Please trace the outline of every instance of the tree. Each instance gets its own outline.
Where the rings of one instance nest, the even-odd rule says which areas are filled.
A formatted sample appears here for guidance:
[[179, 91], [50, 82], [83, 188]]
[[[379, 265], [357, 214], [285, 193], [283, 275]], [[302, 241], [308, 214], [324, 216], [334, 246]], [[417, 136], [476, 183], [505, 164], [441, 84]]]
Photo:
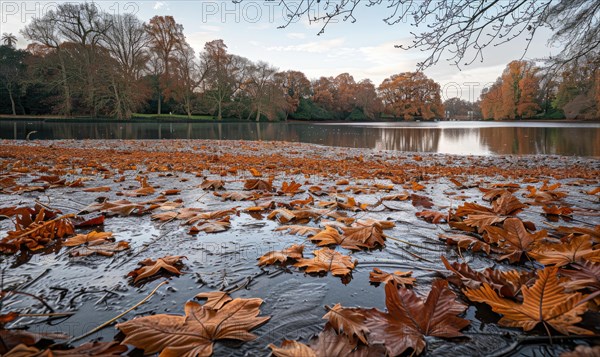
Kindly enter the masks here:
[[450, 119], [472, 120], [472, 119], [480, 117], [478, 116], [479, 108], [478, 110], [479, 105], [475, 105], [475, 104], [457, 97], [453, 97], [455, 98], [450, 98], [443, 103], [444, 105], [446, 116]]
[[3, 44], [9, 47], [13, 47], [16, 45], [17, 41], [17, 40], [16, 36], [11, 33], [3, 33], [2, 36], [1, 41], [2, 39]]
[[196, 60], [195, 51], [186, 43], [181, 43], [177, 45], [173, 62], [173, 78], [169, 89], [172, 93], [172, 97], [180, 102], [187, 116], [191, 118], [196, 92], [207, 73], [202, 71]]
[[[244, 90], [249, 93], [249, 94], [252, 99], [252, 105], [251, 112], [255, 112], [255, 120], [258, 122], [264, 110], [269, 112], [269, 116], [273, 117], [274, 112], [264, 109], [270, 109], [270, 104], [273, 98], [274, 84], [274, 75], [278, 72], [276, 68], [263, 61], [259, 61], [259, 62], [249, 67], [249, 80], [245, 86]], [[280, 96], [284, 96], [282, 92]]]
[[16, 97], [20, 95], [25, 69], [25, 57], [28, 55], [26, 51], [16, 49], [12, 46], [6, 45], [0, 45], [0, 82], [6, 90], [11, 104], [12, 115], [17, 115], [16, 110]]
[[376, 91], [374, 84], [368, 78], [357, 83], [357, 86], [355, 94], [355, 106], [361, 110], [364, 116], [368, 119], [374, 119], [379, 116], [379, 115], [383, 109], [383, 104], [381, 100]]
[[385, 109], [385, 113], [408, 120], [415, 118], [420, 118], [428, 120], [438, 117], [443, 117], [444, 108], [441, 100], [439, 84], [428, 78], [421, 72], [406, 72], [394, 75], [384, 80], [378, 89], [383, 101]]
[[567, 118], [584, 118], [591, 119], [600, 117], [600, 102], [598, 96], [598, 76], [600, 72], [600, 59], [594, 54], [570, 63], [564, 67], [558, 81], [556, 96], [552, 104], [554, 108], [563, 110]]
[[302, 72], [298, 71], [290, 71], [279, 72], [274, 75], [274, 79], [276, 84], [282, 91], [285, 95], [286, 104], [284, 109], [286, 121], [290, 114], [296, 112], [300, 104], [300, 100], [303, 98], [307, 98], [310, 94], [311, 86], [310, 82]]
[[146, 27], [150, 40], [149, 42], [151, 49], [157, 57], [160, 66], [155, 66], [162, 71], [158, 74], [157, 85], [158, 104], [157, 113], [161, 115], [162, 92], [163, 88], [168, 86], [171, 73], [170, 68], [174, 53], [177, 47], [182, 45], [185, 41], [185, 36], [183, 33], [183, 26], [177, 23], [172, 16], [154, 16]]
[[332, 2], [326, 1], [323, 9], [323, 2], [311, 0], [282, 0], [283, 5], [290, 11], [282, 27], [287, 27], [305, 15], [309, 23], [316, 22], [323, 24], [319, 35], [333, 19], [340, 18], [356, 22], [354, 14], [361, 2], [367, 7], [378, 6], [386, 6], [388, 14], [384, 19], [387, 24], [392, 25], [409, 20], [412, 25], [423, 31], [413, 33], [413, 44], [402, 48], [408, 49], [415, 48], [429, 52], [428, 57], [418, 65], [420, 69], [433, 65], [446, 55], [446, 59], [457, 65], [464, 63], [468, 65], [479, 59], [483, 59], [483, 52], [487, 47], [502, 44], [522, 35], [526, 38], [528, 44], [534, 41], [534, 36], [540, 28], [547, 27], [555, 31], [551, 42], [566, 44], [560, 54], [552, 58], [553, 63], [561, 66], [584, 56], [600, 48], [600, 2], [585, 0], [528, 1], [518, 0], [495, 0], [474, 2], [465, 0], [451, 1], [426, 0], [420, 1], [390, 0], [348, 0]]

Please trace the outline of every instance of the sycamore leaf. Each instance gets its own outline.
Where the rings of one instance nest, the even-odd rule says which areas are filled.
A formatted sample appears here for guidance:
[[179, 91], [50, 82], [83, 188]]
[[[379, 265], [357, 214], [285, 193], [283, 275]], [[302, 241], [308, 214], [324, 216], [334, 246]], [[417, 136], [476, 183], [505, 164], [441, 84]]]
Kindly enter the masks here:
[[134, 279], [134, 283], [136, 283], [140, 280], [150, 277], [164, 271], [177, 275], [181, 274], [180, 270], [176, 265], [182, 264], [182, 260], [187, 258], [184, 256], [165, 256], [156, 260], [147, 259], [139, 263], [141, 267], [132, 271], [128, 273], [128, 276], [132, 276]]
[[324, 209], [313, 209], [307, 208], [296, 210], [290, 210], [283, 208], [274, 210], [266, 217], [269, 219], [277, 219], [280, 223], [285, 224], [291, 222], [307, 222], [311, 220], [317, 220], [324, 216], [329, 216], [335, 218], [339, 217], [339, 214], [330, 210]]
[[466, 289], [465, 294], [471, 301], [489, 304], [493, 311], [504, 316], [499, 322], [500, 326], [513, 327], [519, 327], [526, 331], [530, 331], [540, 323], [548, 324], [560, 333], [567, 335], [571, 333], [585, 335], [594, 334], [592, 332], [574, 325], [582, 320], [581, 316], [587, 309], [588, 302], [580, 303], [584, 297], [579, 293], [565, 293], [564, 288], [559, 284], [558, 267], [547, 267], [538, 272], [538, 278], [532, 287], [522, 286], [523, 304], [500, 297], [486, 282], [478, 290]]
[[385, 242], [382, 228], [380, 224], [376, 223], [371, 225], [365, 226], [342, 228], [343, 234], [341, 246], [348, 249], [357, 250], [364, 248], [371, 249], [380, 246], [384, 246]]
[[220, 309], [222, 306], [233, 299], [225, 292], [221, 291], [214, 291], [212, 292], [200, 293], [195, 296], [195, 298], [200, 299], [208, 299], [203, 305], [204, 309], [205, 308], [216, 310]]
[[572, 269], [561, 269], [560, 274], [570, 279], [562, 283], [564, 287], [570, 290], [578, 290], [589, 289], [593, 291], [600, 291], [600, 263], [586, 262], [570, 264]]
[[592, 237], [596, 243], [600, 242], [600, 225], [596, 225], [593, 229], [589, 228], [581, 227], [570, 227], [560, 226], [557, 230], [559, 233], [568, 234], [582, 235], [584, 234], [588, 235]]
[[580, 235], [578, 236], [573, 236], [569, 241], [556, 244], [550, 243], [539, 244], [531, 251], [527, 253], [530, 257], [545, 265], [555, 265], [561, 267], [575, 262], [587, 260], [600, 262], [600, 249], [593, 250], [593, 243], [591, 237], [588, 235]]
[[221, 180], [206, 180], [201, 183], [199, 187], [203, 189], [204, 190], [218, 190], [225, 189], [224, 186], [224, 182]]
[[515, 298], [520, 294], [521, 287], [527, 285], [535, 279], [535, 273], [525, 271], [521, 272], [516, 270], [503, 271], [490, 268], [486, 268], [481, 272], [472, 270], [468, 264], [455, 262], [450, 264], [446, 258], [442, 255], [441, 259], [447, 269], [454, 274], [448, 278], [449, 282], [461, 288], [466, 287], [472, 289], [478, 289], [484, 283], [488, 284], [502, 296], [506, 297]]
[[342, 243], [342, 237], [338, 230], [334, 227], [327, 225], [329, 226], [325, 226], [325, 229], [316, 234], [309, 238], [312, 242], [317, 244], [317, 246], [337, 245]]
[[229, 216], [217, 221], [209, 221], [203, 222], [199, 225], [191, 227], [189, 233], [190, 234], [197, 234], [202, 231], [206, 233], [217, 233], [222, 232], [228, 230], [231, 226]]
[[517, 213], [526, 206], [523, 204], [515, 197], [511, 193], [507, 191], [492, 203], [492, 209], [475, 203], [468, 202], [463, 205], [459, 206], [455, 213], [455, 217], [465, 217], [464, 222], [467, 226], [477, 228], [479, 233], [482, 233], [487, 226], [491, 226], [498, 223], [501, 223], [509, 217], [506, 217]]
[[79, 247], [71, 251], [69, 255], [74, 257], [81, 256], [87, 256], [96, 254], [104, 256], [112, 256], [116, 253], [124, 250], [129, 249], [129, 243], [125, 241], [112, 242], [94, 241], [85, 246]]
[[304, 192], [304, 190], [300, 190], [301, 184], [294, 181], [291, 181], [291, 183], [285, 182], [282, 183], [282, 186], [278, 193], [284, 195], [288, 195], [292, 196], [296, 194]]
[[476, 238], [475, 237], [463, 234], [439, 234], [439, 238], [446, 241], [446, 244], [451, 245], [455, 245], [462, 249], [469, 249], [475, 252], [482, 251], [487, 254], [491, 254], [490, 253], [491, 248], [489, 244]]
[[424, 336], [432, 336], [445, 338], [462, 337], [460, 330], [469, 325], [469, 321], [456, 316], [466, 310], [467, 306], [456, 302], [456, 295], [449, 289], [446, 280], [435, 280], [426, 301], [418, 297], [414, 291], [404, 288], [398, 288], [393, 282], [385, 285], [386, 302], [387, 312], [382, 312], [376, 309], [366, 310], [366, 326], [370, 329], [369, 343], [384, 343], [389, 356], [398, 356], [410, 348], [416, 356], [421, 353], [426, 345]]
[[328, 248], [325, 248], [312, 252], [316, 256], [312, 259], [300, 259], [293, 265], [297, 267], [306, 268], [306, 273], [322, 273], [330, 271], [332, 275], [341, 277], [348, 276], [356, 266], [357, 262], [350, 257]]
[[547, 231], [543, 230], [533, 233], [529, 233], [520, 219], [516, 218], [509, 218], [503, 223], [503, 228], [492, 226], [485, 227], [488, 242], [495, 243], [506, 253], [499, 257], [499, 260], [508, 259], [512, 264], [520, 261], [523, 254], [527, 254], [536, 248], [540, 244], [541, 240], [547, 237]]
[[257, 337], [248, 332], [268, 321], [270, 317], [257, 317], [262, 300], [257, 298], [251, 299], [243, 299], [239, 298], [229, 301], [217, 310], [208, 308], [194, 301], [190, 301], [185, 304], [185, 316], [160, 314], [138, 318], [116, 325], [125, 335], [124, 344], [129, 344], [144, 350], [144, 354], [148, 355], [158, 353], [162, 356], [195, 357], [199, 356], [206, 357], [212, 355], [214, 342], [218, 340], [229, 339], [244, 341], [251, 341]]
[[449, 216], [446, 214], [441, 212], [426, 210], [423, 211], [415, 213], [416, 217], [422, 218], [426, 221], [433, 224], [437, 224], [448, 220], [447, 216]]
[[363, 344], [368, 344], [366, 334], [368, 334], [369, 330], [365, 325], [365, 317], [363, 310], [355, 308], [344, 308], [339, 304], [337, 304], [330, 309], [328, 313], [323, 316], [323, 319], [327, 319], [333, 328], [339, 333], [343, 333], [347, 335], [351, 343], [353, 343], [356, 336]]
[[93, 231], [87, 234], [79, 234], [64, 241], [63, 244], [65, 246], [77, 246], [83, 244], [92, 242], [97, 241], [107, 242], [112, 236], [112, 232], [99, 232]]
[[258, 258], [259, 262], [258, 265], [261, 266], [266, 265], [270, 265], [274, 264], [278, 262], [281, 264], [285, 263], [288, 259], [298, 260], [303, 258], [303, 253], [304, 245], [297, 245], [295, 244], [290, 247], [284, 249], [280, 251], [273, 251], [269, 252]]
[[276, 228], [275, 231], [285, 231], [285, 230], [289, 231], [289, 234], [296, 235], [305, 236], [309, 236], [314, 235], [322, 230], [320, 228], [301, 225], [284, 225], [286, 226], [281, 226]]
[[271, 182], [260, 179], [249, 179], [245, 181], [244, 185], [244, 189], [247, 190], [255, 190], [268, 191], [272, 191], [273, 189]]
[[392, 281], [398, 286], [404, 287], [408, 285], [411, 286], [415, 283], [416, 279], [412, 277], [412, 271], [404, 272], [400, 271], [396, 271], [392, 273], [385, 272], [378, 268], [373, 268], [373, 270], [369, 276], [369, 281], [373, 283], [387, 283]]

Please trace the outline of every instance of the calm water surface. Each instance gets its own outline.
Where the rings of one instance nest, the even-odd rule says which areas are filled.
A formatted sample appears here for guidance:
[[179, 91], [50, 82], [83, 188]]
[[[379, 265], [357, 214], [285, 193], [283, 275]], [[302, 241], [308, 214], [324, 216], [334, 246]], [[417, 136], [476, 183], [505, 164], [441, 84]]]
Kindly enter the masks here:
[[483, 155], [504, 154], [549, 154], [591, 156], [600, 156], [600, 123], [518, 122], [468, 122], [352, 123], [348, 124], [316, 123], [164, 123], [135, 123], [101, 122], [78, 123], [30, 121], [0, 121], [0, 139], [24, 139], [29, 132], [36, 131], [30, 139], [200, 139], [288, 141], [310, 143], [333, 146], [358, 147], [391, 150]]

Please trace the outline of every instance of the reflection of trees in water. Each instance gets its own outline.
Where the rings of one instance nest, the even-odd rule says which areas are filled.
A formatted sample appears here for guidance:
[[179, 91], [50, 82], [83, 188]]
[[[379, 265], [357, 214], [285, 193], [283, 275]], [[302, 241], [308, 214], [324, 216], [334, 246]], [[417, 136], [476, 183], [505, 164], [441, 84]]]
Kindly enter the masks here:
[[570, 155], [593, 156], [600, 156], [600, 130], [595, 128], [572, 128], [566, 127], [560, 128], [497, 127], [493, 128], [480, 128], [480, 133], [481, 143], [487, 145], [493, 153], [502, 154], [551, 154]]
[[336, 125], [319, 125], [300, 123], [144, 123], [100, 122], [93, 123], [24, 121], [0, 121], [0, 138], [24, 140], [28, 132], [37, 131], [31, 138], [36, 139], [175, 139], [179, 138], [194, 139], [212, 139], [286, 141], [313, 143], [330, 146], [360, 147], [402, 151], [449, 152], [476, 153], [489, 152], [499, 154], [551, 154], [593, 156], [600, 156], [600, 129], [571, 127], [553, 128], [529, 127], [501, 127], [458, 129], [418, 128], [382, 128]]

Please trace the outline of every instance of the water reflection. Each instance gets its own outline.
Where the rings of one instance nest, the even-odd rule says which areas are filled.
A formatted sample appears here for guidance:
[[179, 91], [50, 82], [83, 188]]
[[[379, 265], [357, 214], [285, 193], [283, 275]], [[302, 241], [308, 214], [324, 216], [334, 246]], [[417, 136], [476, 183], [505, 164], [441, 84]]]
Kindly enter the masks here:
[[189, 139], [274, 140], [313, 143], [330, 146], [361, 147], [388, 150], [487, 155], [492, 154], [550, 154], [592, 156], [600, 156], [600, 124], [552, 123], [548, 127], [540, 123], [459, 123], [376, 123], [347, 125], [331, 124], [287, 123], [123, 123], [115, 122], [73, 123], [47, 123], [39, 121], [0, 121], [0, 139], [23, 139], [32, 131], [38, 132], [31, 135], [31, 139]]

